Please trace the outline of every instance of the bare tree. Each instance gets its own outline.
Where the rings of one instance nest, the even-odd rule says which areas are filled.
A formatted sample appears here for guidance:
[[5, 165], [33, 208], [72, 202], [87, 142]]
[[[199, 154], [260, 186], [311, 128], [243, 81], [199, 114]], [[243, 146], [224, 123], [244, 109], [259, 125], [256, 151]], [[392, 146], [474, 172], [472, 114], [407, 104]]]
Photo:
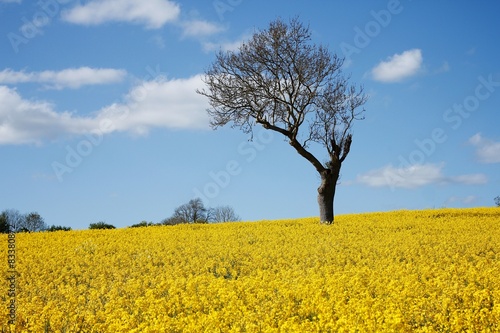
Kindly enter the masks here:
[[[287, 24], [280, 19], [271, 22], [268, 29], [256, 32], [248, 42], [242, 44], [237, 51], [217, 52], [215, 60], [207, 70], [203, 79], [208, 88], [196, 91], [208, 98], [211, 107], [208, 111], [211, 118], [211, 124], [214, 129], [232, 122], [232, 127], [238, 127], [246, 133], [252, 133], [253, 126], [260, 124], [266, 129], [280, 133], [299, 154], [312, 164], [321, 177], [321, 183], [318, 189], [318, 200], [321, 222], [333, 223], [334, 217], [333, 202], [342, 164], [350, 151], [352, 140], [351, 130], [354, 120], [361, 119], [363, 110], [358, 110], [367, 100], [362, 88], [349, 84], [349, 77], [342, 74], [343, 60], [323, 46], [311, 43], [311, 31], [296, 18]], [[327, 161], [323, 163], [308, 149], [311, 143], [319, 144], [326, 149]]]
[[7, 224], [7, 227], [10, 232], [18, 232], [23, 230], [25, 222], [26, 216], [15, 209], [7, 209], [2, 212], [2, 219], [4, 219]]
[[37, 212], [33, 212], [26, 215], [25, 218], [24, 222], [23, 229], [30, 232], [41, 231], [46, 229], [47, 227], [45, 223], [43, 218]]
[[205, 206], [200, 198], [196, 198], [191, 200], [187, 203], [180, 206], [175, 209], [172, 219], [180, 223], [208, 223], [210, 219], [208, 215], [209, 210]]
[[167, 225], [174, 225], [186, 223], [200, 223], [221, 222], [236, 221], [240, 220], [239, 216], [235, 212], [230, 206], [221, 206], [214, 208], [206, 208], [200, 198], [196, 198], [176, 208], [172, 216], [163, 220], [160, 224]]
[[9, 209], [3, 211], [0, 215], [0, 232], [23, 232], [25, 231], [30, 232], [41, 231], [45, 230], [47, 226], [42, 217], [36, 212], [32, 212], [28, 214], [21, 214], [18, 210], [14, 209]]
[[212, 209], [212, 221], [215, 222], [231, 222], [240, 221], [240, 217], [236, 214], [233, 208], [229, 206], [219, 206]]
[[175, 225], [185, 223], [187, 223], [178, 218], [173, 216], [171, 216], [171, 217], [163, 219], [160, 223], [162, 225], [172, 226]]

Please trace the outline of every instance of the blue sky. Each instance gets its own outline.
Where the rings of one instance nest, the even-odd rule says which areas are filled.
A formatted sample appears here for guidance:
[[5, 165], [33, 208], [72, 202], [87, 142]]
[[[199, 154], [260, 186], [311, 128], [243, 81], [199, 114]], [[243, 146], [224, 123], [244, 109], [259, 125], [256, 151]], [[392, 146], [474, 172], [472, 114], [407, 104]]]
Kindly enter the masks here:
[[[500, 194], [500, 47], [498, 43], [500, 2], [488, 1], [478, 3], [470, 1], [384, 1], [344, 2], [216, 0], [212, 1], [128, 0], [0, 0], [0, 188], [0, 210], [38, 211], [47, 223], [81, 229], [101, 220], [121, 228], [144, 220], [157, 222], [171, 215], [175, 208], [197, 196], [203, 199], [206, 206], [231, 205], [244, 220], [289, 218], [319, 215], [316, 199], [319, 178], [314, 168], [277, 135], [257, 128], [253, 142], [237, 129], [225, 128], [214, 131], [208, 127], [207, 100], [194, 92], [203, 86], [201, 75], [213, 60], [216, 49], [234, 50], [258, 28], [266, 28], [272, 19], [298, 17], [310, 26], [314, 39], [345, 58], [344, 72], [350, 73], [352, 82], [363, 85], [370, 98], [365, 107], [365, 120], [355, 123], [352, 149], [343, 166], [335, 201], [336, 214], [422, 208], [492, 206], [494, 197]], [[311, 149], [323, 161], [326, 157], [320, 146]]]

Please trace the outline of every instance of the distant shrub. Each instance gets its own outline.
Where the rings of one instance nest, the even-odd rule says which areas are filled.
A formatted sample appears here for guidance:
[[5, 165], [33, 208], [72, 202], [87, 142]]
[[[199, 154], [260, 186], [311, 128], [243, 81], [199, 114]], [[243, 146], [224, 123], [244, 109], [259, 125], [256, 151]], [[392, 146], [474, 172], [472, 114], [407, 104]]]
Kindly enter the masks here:
[[89, 225], [89, 229], [115, 229], [116, 227], [110, 224], [108, 224], [104, 222], [101, 221], [96, 223], [92, 223]]
[[138, 227], [145, 227], [152, 226], [156, 225], [152, 222], [142, 221], [142, 222], [135, 224], [134, 224], [129, 227], [133, 228]]
[[167, 218], [161, 221], [160, 224], [161, 225], [171, 226], [186, 223], [181, 219], [177, 217], [173, 216], [168, 218]]
[[58, 226], [52, 225], [45, 230], [49, 232], [62, 231], [70, 231], [73, 229], [70, 227]]

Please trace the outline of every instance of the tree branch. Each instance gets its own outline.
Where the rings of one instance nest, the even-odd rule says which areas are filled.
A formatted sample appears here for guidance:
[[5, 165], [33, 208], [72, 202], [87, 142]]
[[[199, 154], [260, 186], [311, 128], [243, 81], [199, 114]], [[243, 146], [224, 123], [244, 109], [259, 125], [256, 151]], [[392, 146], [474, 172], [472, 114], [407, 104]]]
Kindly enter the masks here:
[[282, 128], [278, 126], [276, 126], [270, 123], [266, 120], [261, 118], [256, 118], [256, 123], [258, 123], [262, 125], [265, 129], [269, 129], [280, 133], [287, 137], [291, 136], [291, 132]]
[[311, 163], [320, 174], [326, 170], [326, 169], [318, 159], [307, 150], [295, 139], [290, 138], [289, 143], [293, 148], [295, 148], [298, 153]]

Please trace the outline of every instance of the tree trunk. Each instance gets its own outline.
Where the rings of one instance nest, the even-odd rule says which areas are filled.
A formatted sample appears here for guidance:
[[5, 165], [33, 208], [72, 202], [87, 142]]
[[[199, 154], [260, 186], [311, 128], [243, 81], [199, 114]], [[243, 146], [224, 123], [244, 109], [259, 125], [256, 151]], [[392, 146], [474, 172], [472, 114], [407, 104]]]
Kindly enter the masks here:
[[339, 175], [340, 168], [331, 169], [327, 169], [321, 173], [321, 184], [318, 190], [318, 201], [320, 213], [320, 222], [327, 224], [333, 224], [334, 220], [334, 199], [336, 187]]

